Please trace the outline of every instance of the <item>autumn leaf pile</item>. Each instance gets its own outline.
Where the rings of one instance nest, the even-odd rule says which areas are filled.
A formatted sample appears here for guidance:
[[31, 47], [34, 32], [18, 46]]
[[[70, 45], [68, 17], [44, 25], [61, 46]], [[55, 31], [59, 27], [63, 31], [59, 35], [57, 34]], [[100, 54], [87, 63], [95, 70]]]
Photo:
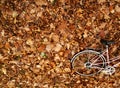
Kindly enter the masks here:
[[102, 49], [105, 47], [100, 43], [100, 39], [114, 40], [115, 44], [110, 46], [110, 56], [112, 57], [120, 55], [120, 0], [0, 0], [0, 88], [120, 88], [120, 66], [117, 67], [114, 75], [108, 76], [101, 73], [95, 76], [91, 77], [84, 77], [77, 74], [71, 69], [70, 61], [74, 54], [89, 47], [98, 49]]

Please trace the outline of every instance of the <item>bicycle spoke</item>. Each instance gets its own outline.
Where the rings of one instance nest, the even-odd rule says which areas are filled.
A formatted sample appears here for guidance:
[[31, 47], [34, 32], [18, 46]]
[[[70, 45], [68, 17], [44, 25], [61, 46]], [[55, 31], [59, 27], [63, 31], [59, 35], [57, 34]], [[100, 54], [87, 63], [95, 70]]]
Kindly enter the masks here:
[[104, 61], [102, 57], [98, 52], [90, 50], [85, 50], [87, 51], [80, 52], [75, 55], [72, 59], [71, 62], [72, 62], [72, 66], [75, 72], [76, 72], [81, 75], [88, 76], [93, 75], [99, 73], [103, 68], [104, 70], [103, 65], [104, 67]]
[[90, 59], [90, 50], [88, 53], [88, 63]]
[[98, 61], [98, 59], [101, 57], [99, 56], [100, 57], [96, 58], [92, 64], [93, 64]]
[[81, 61], [79, 57], [76, 57], [76, 61], [77, 59], [76, 63], [79, 64], [83, 64], [85, 63]]
[[91, 59], [90, 60], [91, 62], [95, 60], [96, 58], [97, 57], [99, 56], [94, 56], [96, 57], [94, 57]]

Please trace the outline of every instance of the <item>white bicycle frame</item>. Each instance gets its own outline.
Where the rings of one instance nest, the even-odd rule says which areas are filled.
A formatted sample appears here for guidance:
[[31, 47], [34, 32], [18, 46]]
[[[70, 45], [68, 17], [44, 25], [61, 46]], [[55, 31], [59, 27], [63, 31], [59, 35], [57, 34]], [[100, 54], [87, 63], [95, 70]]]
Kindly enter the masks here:
[[[109, 64], [116, 61], [120, 59], [120, 55], [116, 57], [110, 59], [109, 54], [108, 44], [107, 46], [106, 44], [106, 49], [103, 51], [101, 55], [103, 55], [104, 59], [106, 59], [105, 64], [107, 64], [107, 66], [111, 65]], [[113, 65], [113, 67], [117, 67], [120, 63], [119, 61], [117, 64]], [[104, 57], [106, 54], [106, 58]]]
[[[84, 67], [87, 68], [91, 69], [89, 68], [93, 69], [91, 68], [96, 69], [101, 69], [97, 72], [101, 72], [102, 71], [106, 74], [112, 75], [115, 71], [115, 67], [117, 67], [120, 63], [120, 55], [116, 57], [112, 58], [110, 58], [109, 53], [109, 49], [108, 45], [106, 45], [106, 49], [101, 52], [98, 52], [92, 49], [91, 51], [91, 49], [87, 49], [78, 53], [75, 55], [74, 56], [71, 60], [72, 66], [74, 66], [73, 63], [74, 65], [74, 61], [76, 58], [77, 57], [81, 54], [84, 53], [82, 54], [87, 53], [88, 54], [87, 61], [88, 59], [87, 63], [85, 60]], [[96, 54], [92, 57], [90, 57], [90, 53], [94, 53], [91, 55]], [[77, 72], [78, 74], [86, 76], [85, 74], [80, 74], [82, 73]], [[88, 73], [88, 76], [93, 75], [94, 75], [94, 73], [92, 74], [89, 75]], [[111, 62], [116, 62], [114, 63]], [[117, 62], [118, 60], [118, 64]]]

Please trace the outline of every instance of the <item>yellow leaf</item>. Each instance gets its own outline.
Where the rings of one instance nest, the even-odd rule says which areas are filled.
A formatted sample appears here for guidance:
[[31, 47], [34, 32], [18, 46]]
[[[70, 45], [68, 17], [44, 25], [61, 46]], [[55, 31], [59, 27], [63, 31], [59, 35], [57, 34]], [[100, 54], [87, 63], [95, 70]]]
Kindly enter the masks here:
[[2, 68], [2, 71], [5, 75], [7, 72], [5, 68]]

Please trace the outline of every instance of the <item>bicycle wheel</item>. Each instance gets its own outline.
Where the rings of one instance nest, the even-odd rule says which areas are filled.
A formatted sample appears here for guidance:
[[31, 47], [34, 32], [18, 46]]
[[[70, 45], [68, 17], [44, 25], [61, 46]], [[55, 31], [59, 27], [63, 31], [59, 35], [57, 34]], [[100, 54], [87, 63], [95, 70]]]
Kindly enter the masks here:
[[104, 69], [105, 65], [105, 59], [103, 55], [102, 55], [98, 52], [91, 50], [84, 50], [84, 51], [77, 53], [71, 60], [71, 64], [74, 71], [80, 75], [86, 76], [90, 76], [94, 75], [98, 73], [102, 70]]

